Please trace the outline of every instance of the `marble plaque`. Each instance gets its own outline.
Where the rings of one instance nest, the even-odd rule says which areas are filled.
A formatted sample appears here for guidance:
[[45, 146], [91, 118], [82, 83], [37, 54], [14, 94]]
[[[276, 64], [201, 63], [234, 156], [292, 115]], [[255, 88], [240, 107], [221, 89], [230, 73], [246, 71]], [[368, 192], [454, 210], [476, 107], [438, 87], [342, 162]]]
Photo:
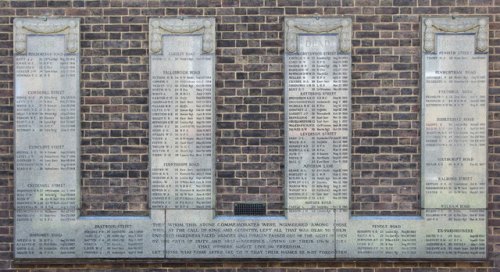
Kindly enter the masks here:
[[39, 210], [64, 209], [73, 209], [78, 208], [80, 170], [79, 166], [80, 134], [79, 101], [80, 97], [78, 36], [79, 32], [79, 19], [49, 19], [45, 21], [36, 19], [16, 19], [14, 23], [15, 37], [15, 55], [14, 60], [15, 74], [15, 176], [16, 192], [15, 196], [16, 210], [25, 210], [34, 213]]
[[[423, 43], [422, 70], [422, 174], [423, 193], [423, 208], [463, 209], [486, 208], [487, 186], [487, 118], [488, 96], [488, 53], [482, 48], [483, 36], [488, 32], [482, 29], [487, 25], [487, 18], [474, 19], [460, 18], [455, 19], [427, 18], [423, 22], [423, 30], [427, 40]], [[431, 31], [439, 31], [432, 34], [433, 40], [429, 36]], [[472, 28], [473, 32], [464, 31]]]
[[78, 236], [80, 242], [77, 247], [76, 255], [85, 258], [121, 258], [165, 258], [165, 210], [150, 210], [150, 216], [120, 217], [80, 217], [74, 229]]
[[487, 258], [487, 211], [484, 209], [425, 209], [422, 214], [425, 219], [425, 223], [419, 232], [420, 256], [427, 258], [482, 259]]
[[[214, 46], [209, 43], [215, 38], [209, 35], [215, 35], [215, 21], [211, 19], [152, 19], [150, 23], [151, 34], [150, 81], [150, 148], [151, 207], [155, 208], [176, 209], [212, 209], [214, 170], [214, 152], [215, 148], [214, 133], [214, 73], [215, 55]], [[161, 47], [154, 46], [161, 43]]]
[[414, 258], [419, 256], [420, 243], [418, 234], [423, 225], [424, 219], [418, 216], [407, 217], [397, 216], [360, 216], [350, 217], [350, 210], [338, 210], [336, 214], [336, 245], [338, 258]]
[[[17, 258], [55, 255], [64, 257], [73, 256], [71, 252], [75, 244], [71, 233], [57, 233], [67, 222], [76, 221], [79, 205], [79, 187], [80, 169], [79, 165], [80, 135], [80, 114], [79, 27], [79, 19], [16, 19], [14, 23], [15, 47], [14, 65], [15, 95], [15, 218], [15, 254]], [[53, 228], [56, 233], [38, 231], [45, 227]]]
[[350, 89], [351, 57], [350, 50], [346, 50], [346, 32], [350, 33], [350, 19], [323, 18], [318, 20], [311, 18], [285, 18], [286, 31], [285, 78], [286, 91], [285, 96], [286, 169], [287, 203], [289, 210], [302, 209], [324, 209], [347, 208], [349, 203], [350, 157]]
[[425, 18], [423, 32], [422, 113], [422, 192], [423, 206], [422, 215], [409, 217], [397, 216], [351, 216], [348, 209], [337, 209], [335, 213], [336, 258], [389, 258], [406, 259], [417, 258], [450, 259], [458, 258], [477, 259], [486, 257], [487, 224], [486, 207], [486, 167], [487, 67], [487, 18]]

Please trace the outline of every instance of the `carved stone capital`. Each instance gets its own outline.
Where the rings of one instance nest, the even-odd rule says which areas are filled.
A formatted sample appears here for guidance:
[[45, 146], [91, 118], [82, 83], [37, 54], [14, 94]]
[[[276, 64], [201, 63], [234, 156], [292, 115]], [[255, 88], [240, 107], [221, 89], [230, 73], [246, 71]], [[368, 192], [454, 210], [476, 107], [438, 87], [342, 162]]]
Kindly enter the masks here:
[[304, 34], [339, 34], [339, 51], [342, 53], [350, 53], [351, 49], [352, 25], [350, 18], [342, 18], [320, 17], [312, 18], [285, 18], [285, 31], [286, 51], [290, 53], [296, 53], [298, 48], [298, 39], [297, 35]]
[[14, 20], [14, 49], [16, 54], [26, 54], [27, 46], [27, 35], [64, 35], [65, 37], [66, 53], [73, 54], [77, 54], [79, 51], [79, 39], [80, 19], [76, 18], [48, 18], [44, 19], [38, 18], [18, 18]]
[[444, 18], [428, 17], [423, 19], [422, 29], [423, 35], [423, 51], [426, 53], [435, 53], [436, 47], [436, 34], [443, 33], [454, 33], [458, 34], [465, 33], [463, 34], [471, 33], [475, 34], [476, 41], [475, 48], [476, 53], [487, 53], [489, 44], [488, 29], [488, 17], [460, 17], [456, 18], [448, 17]]
[[215, 18], [210, 18], [154, 18], [150, 20], [149, 28], [150, 54], [162, 54], [162, 43], [163, 35], [167, 34], [174, 35], [191, 35], [195, 34], [202, 35], [202, 49], [203, 53], [214, 53], [216, 48], [215, 43]]

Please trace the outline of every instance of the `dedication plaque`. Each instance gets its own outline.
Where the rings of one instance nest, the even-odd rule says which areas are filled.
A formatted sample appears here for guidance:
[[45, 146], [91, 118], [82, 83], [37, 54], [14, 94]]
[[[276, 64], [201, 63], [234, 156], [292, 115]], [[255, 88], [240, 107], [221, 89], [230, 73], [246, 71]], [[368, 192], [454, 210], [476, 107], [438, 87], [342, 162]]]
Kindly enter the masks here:
[[350, 108], [351, 40], [350, 19], [321, 18], [321, 20], [312, 18], [287, 18], [285, 21], [286, 35], [285, 74], [285, 100], [286, 166], [287, 208], [291, 210], [329, 210], [337, 208], [348, 208], [350, 171]]
[[422, 136], [422, 213], [420, 217], [351, 217], [348, 212], [337, 212], [337, 232], [344, 231], [343, 237], [337, 234], [337, 257], [372, 258], [432, 258], [436, 259], [459, 258], [473, 259], [486, 257], [487, 224], [486, 207], [487, 171], [486, 167], [487, 157], [486, 143], [487, 101], [488, 19], [484, 17], [474, 18], [423, 18], [422, 23]]
[[214, 138], [214, 104], [215, 25], [214, 18], [198, 19], [185, 18], [187, 19], [151, 19], [150, 24], [150, 41], [151, 45], [150, 66], [150, 150], [151, 206], [155, 208], [176, 209], [212, 209], [215, 143]]
[[[80, 123], [79, 116], [79, 47], [78, 43], [79, 27], [79, 19], [52, 20], [43, 22], [35, 20], [17, 19], [14, 24], [16, 31], [15, 58], [15, 130], [16, 134], [15, 147], [16, 210], [24, 210], [23, 217], [19, 214], [17, 219], [27, 216], [26, 220], [30, 220], [30, 210], [42, 217], [40, 210], [55, 209], [75, 210], [79, 202], [74, 201], [78, 188], [79, 176]], [[43, 33], [51, 35], [27, 35], [30, 33]]]

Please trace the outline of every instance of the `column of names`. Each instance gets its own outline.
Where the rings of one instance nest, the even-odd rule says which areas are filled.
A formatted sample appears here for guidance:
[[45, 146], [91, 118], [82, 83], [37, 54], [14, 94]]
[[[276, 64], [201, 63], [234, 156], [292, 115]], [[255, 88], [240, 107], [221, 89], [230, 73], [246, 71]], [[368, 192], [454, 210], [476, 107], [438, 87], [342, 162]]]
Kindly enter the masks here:
[[437, 35], [437, 48], [435, 54], [424, 54], [423, 58], [425, 73], [423, 80], [423, 116], [422, 139], [423, 154], [422, 158], [423, 170], [423, 190], [425, 206], [431, 208], [441, 208], [464, 209], [484, 207], [486, 192], [486, 166], [487, 88], [487, 54], [475, 54], [475, 37], [471, 35]]
[[212, 207], [213, 157], [214, 140], [213, 129], [213, 110], [214, 58], [213, 54], [205, 54], [202, 50], [202, 35], [163, 35], [162, 42], [162, 53], [151, 55], [150, 125], [151, 183], [151, 202], [153, 208], [189, 209], [208, 209]]
[[347, 207], [349, 176], [349, 157], [350, 81], [350, 55], [338, 53], [338, 35], [299, 35], [298, 53], [286, 55], [287, 109], [287, 187], [288, 209], [320, 209], [343, 208]]

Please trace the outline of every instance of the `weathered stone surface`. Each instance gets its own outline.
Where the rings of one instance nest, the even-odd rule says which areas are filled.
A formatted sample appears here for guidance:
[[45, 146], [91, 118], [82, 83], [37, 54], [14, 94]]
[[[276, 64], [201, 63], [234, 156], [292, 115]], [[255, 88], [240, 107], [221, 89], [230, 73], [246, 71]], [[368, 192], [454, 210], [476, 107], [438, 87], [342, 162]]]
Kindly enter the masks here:
[[[428, 44], [435, 40], [436, 45], [433, 52], [427, 52], [423, 55], [422, 92], [422, 170], [423, 208], [459, 209], [486, 208], [487, 180], [487, 112], [488, 90], [488, 54], [481, 53], [487, 38], [482, 35], [488, 18], [470, 19], [438, 19], [425, 18], [423, 31], [427, 37], [423, 48], [432, 48]], [[469, 31], [465, 31], [465, 26], [476, 31], [477, 35], [470, 35]], [[429, 37], [431, 31], [434, 38]]]
[[[161, 35], [162, 49], [154, 52], [150, 59], [151, 66], [150, 99], [150, 148], [151, 164], [150, 168], [151, 186], [151, 203], [153, 208], [178, 209], [211, 209], [213, 205], [213, 193], [215, 166], [215, 124], [214, 111], [215, 83], [214, 72], [215, 58], [213, 45], [205, 45], [214, 40], [215, 21], [211, 19], [151, 19], [152, 37]], [[212, 35], [197, 35], [198, 32], [208, 33]]]
[[350, 20], [329, 18], [287, 18], [285, 22], [287, 52], [285, 56], [285, 103], [286, 159], [285, 163], [286, 171], [287, 199], [288, 209], [308, 209], [312, 210], [323, 209], [348, 208], [349, 204], [350, 154], [350, 80], [351, 70], [350, 45], [345, 44], [350, 40]]
[[[79, 21], [75, 19], [51, 19], [47, 21], [32, 19], [16, 19], [15, 24], [16, 47], [15, 64], [15, 147], [15, 182], [16, 186], [15, 197], [16, 216], [15, 225], [15, 257], [22, 258], [73, 257], [76, 241], [69, 229], [63, 230], [68, 221], [77, 221], [76, 210], [79, 206], [80, 146], [79, 65], [78, 41], [70, 40], [67, 29], [78, 37]], [[46, 230], [55, 229], [55, 233]]]

